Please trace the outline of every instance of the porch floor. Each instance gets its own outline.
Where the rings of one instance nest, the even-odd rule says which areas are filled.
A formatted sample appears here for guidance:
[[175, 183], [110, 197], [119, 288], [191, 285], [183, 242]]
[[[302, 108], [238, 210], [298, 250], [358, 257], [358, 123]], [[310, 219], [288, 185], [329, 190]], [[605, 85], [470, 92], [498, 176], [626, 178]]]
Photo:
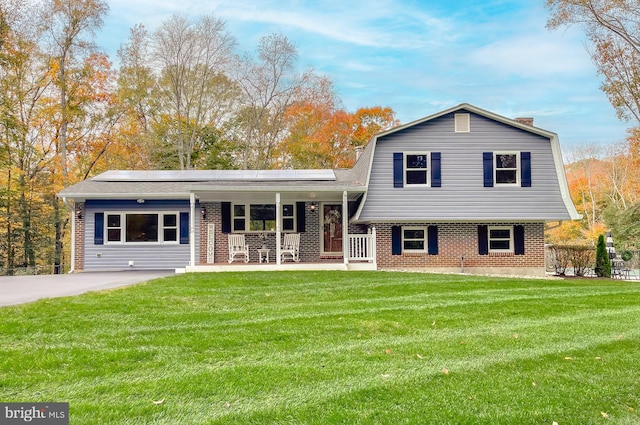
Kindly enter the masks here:
[[287, 261], [278, 265], [274, 262], [266, 263], [251, 262], [247, 263], [242, 262], [206, 264], [200, 264], [193, 266], [187, 266], [183, 269], [176, 269], [176, 273], [209, 272], [227, 272], [250, 271], [284, 271], [288, 270], [293, 271], [339, 271], [343, 270], [376, 271], [377, 267], [376, 263], [370, 262], [351, 262], [346, 265], [343, 261], [327, 262], [293, 262]]

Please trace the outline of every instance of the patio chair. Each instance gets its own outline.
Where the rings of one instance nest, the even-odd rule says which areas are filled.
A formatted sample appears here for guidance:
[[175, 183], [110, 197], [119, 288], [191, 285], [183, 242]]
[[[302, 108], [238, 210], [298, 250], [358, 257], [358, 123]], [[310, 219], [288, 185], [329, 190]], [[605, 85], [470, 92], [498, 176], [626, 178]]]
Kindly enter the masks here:
[[228, 243], [229, 255], [228, 262], [231, 263], [236, 259], [236, 256], [244, 256], [244, 262], [247, 263], [249, 262], [249, 246], [245, 243], [245, 239], [244, 235], [240, 234], [230, 234], [228, 237]]
[[286, 257], [290, 257], [292, 261], [296, 262], [300, 261], [299, 255], [300, 233], [289, 233], [284, 235], [284, 238], [280, 253], [282, 261], [284, 261]]

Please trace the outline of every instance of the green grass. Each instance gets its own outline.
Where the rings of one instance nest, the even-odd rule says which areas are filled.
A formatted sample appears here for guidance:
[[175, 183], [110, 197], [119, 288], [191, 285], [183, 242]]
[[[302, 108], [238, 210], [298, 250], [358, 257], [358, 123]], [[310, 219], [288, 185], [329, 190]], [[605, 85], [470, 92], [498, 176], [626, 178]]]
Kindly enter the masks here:
[[159, 280], [124, 289], [51, 300], [0, 309], [0, 401], [69, 401], [72, 424], [553, 424], [640, 424], [640, 283], [614, 280], [542, 280], [377, 272], [277, 272], [253, 273], [188, 274]]

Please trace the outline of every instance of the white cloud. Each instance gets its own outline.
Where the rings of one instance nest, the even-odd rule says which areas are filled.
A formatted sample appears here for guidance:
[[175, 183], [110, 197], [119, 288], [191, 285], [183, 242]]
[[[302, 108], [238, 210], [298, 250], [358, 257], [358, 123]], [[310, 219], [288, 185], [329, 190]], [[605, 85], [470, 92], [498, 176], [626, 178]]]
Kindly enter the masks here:
[[553, 36], [542, 31], [537, 33], [517, 36], [497, 41], [483, 46], [475, 50], [471, 56], [471, 60], [475, 64], [489, 69], [501, 76], [516, 75], [523, 77], [545, 77], [562, 75], [569, 76], [583, 75], [587, 72], [592, 74], [593, 67], [585, 48], [579, 40]]

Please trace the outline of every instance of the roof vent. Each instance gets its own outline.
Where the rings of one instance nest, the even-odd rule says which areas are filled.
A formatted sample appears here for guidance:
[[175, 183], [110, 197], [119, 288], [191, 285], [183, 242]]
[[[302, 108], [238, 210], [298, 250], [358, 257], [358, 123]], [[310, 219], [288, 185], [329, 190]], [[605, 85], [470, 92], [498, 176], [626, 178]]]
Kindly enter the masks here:
[[466, 133], [470, 132], [470, 114], [466, 113], [457, 113], [454, 115], [455, 119], [455, 125], [454, 125], [456, 133]]

